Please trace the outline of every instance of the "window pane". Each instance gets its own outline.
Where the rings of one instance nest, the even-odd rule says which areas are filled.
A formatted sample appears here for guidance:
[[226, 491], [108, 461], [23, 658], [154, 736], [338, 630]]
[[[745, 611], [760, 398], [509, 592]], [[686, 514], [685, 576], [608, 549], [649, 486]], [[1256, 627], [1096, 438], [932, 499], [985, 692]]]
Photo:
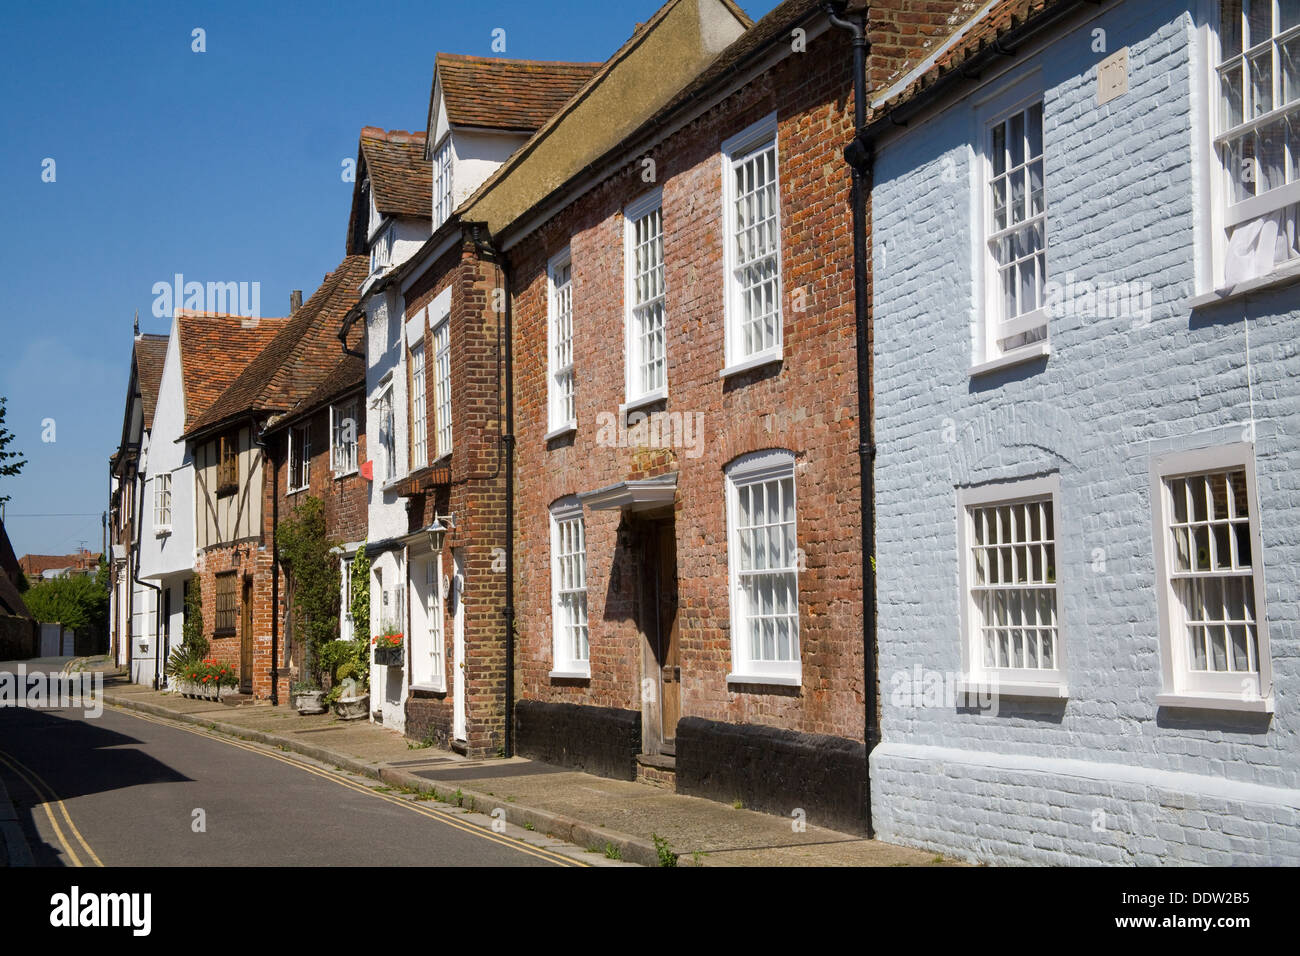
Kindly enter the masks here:
[[1271, 12], [1272, 0], [1246, 0], [1247, 24], [1247, 37], [1246, 42], [1247, 48], [1257, 45], [1267, 40], [1271, 35]]
[[1277, 32], [1282, 32], [1300, 23], [1300, 0], [1278, 0], [1278, 17]]
[[1273, 109], [1272, 84], [1272, 51], [1267, 49], [1262, 53], [1249, 59], [1250, 72], [1251, 118], [1257, 117]]
[[1222, 59], [1227, 59], [1240, 53], [1242, 49], [1242, 0], [1220, 0], [1220, 25], [1219, 34]]
[[1238, 65], [1224, 71], [1220, 75], [1220, 127], [1222, 131], [1230, 130], [1243, 123], [1242, 67]]

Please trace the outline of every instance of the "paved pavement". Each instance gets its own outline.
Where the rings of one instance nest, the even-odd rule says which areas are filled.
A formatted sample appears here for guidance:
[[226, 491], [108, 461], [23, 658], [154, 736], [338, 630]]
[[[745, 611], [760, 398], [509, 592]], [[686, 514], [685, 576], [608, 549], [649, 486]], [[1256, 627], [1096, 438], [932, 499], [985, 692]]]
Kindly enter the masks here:
[[110, 677], [104, 694], [111, 707], [177, 720], [314, 758], [324, 764], [504, 819], [528, 832], [543, 833], [609, 857], [652, 866], [664, 861], [654, 840], [666, 841], [665, 852], [677, 854], [679, 865], [732, 866], [883, 866], [952, 864], [933, 854], [812, 826], [796, 833], [791, 820], [675, 793], [639, 783], [611, 780], [524, 759], [468, 759], [454, 753], [415, 745], [394, 731], [365, 722], [340, 722], [330, 715], [300, 716], [287, 707], [257, 706], [234, 707], [182, 698]]

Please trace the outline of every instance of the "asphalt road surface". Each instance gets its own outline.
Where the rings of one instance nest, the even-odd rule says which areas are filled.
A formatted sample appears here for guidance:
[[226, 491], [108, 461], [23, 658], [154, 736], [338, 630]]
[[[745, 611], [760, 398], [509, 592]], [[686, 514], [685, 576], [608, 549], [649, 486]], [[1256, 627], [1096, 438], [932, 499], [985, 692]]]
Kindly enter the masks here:
[[[565, 857], [468, 823], [436, 803], [416, 801], [380, 788], [378, 783], [259, 745], [231, 740], [112, 708], [91, 719], [78, 709], [0, 708], [0, 773], [12, 799], [38, 865], [234, 866], [549, 866], [571, 864]], [[27, 662], [29, 672], [41, 670], [40, 663]]]

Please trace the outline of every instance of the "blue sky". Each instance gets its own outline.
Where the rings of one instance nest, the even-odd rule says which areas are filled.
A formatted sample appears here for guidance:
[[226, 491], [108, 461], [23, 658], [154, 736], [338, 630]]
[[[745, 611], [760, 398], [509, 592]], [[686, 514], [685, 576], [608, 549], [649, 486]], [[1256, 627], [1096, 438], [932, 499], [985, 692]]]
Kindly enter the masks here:
[[[660, 0], [485, 0], [458, 3], [425, 1], [376, 5], [304, 3], [60, 3], [11, 5], [0, 38], [0, 172], [7, 187], [0, 253], [0, 286], [7, 306], [0, 320], [0, 394], [9, 397], [7, 423], [29, 464], [22, 476], [0, 481], [0, 494], [11, 495], [5, 523], [17, 553], [60, 553], [101, 544], [100, 514], [107, 505], [107, 460], [119, 441], [130, 359], [132, 316], [139, 309], [142, 331], [166, 333], [169, 323], [152, 315], [152, 285], [179, 272], [194, 280], [260, 282], [262, 315], [284, 315], [292, 288], [310, 294], [342, 256], [352, 185], [341, 179], [342, 160], [354, 157], [361, 126], [417, 130], [425, 124], [435, 51], [491, 55], [492, 30], [505, 29], [506, 57], [603, 61], [658, 7]], [[751, 0], [742, 4], [755, 20], [776, 6], [777, 0]], [[205, 53], [192, 51], [194, 28], [205, 30]], [[54, 159], [54, 182], [41, 181], [45, 159]], [[42, 441], [45, 420], [54, 421], [54, 442]]]

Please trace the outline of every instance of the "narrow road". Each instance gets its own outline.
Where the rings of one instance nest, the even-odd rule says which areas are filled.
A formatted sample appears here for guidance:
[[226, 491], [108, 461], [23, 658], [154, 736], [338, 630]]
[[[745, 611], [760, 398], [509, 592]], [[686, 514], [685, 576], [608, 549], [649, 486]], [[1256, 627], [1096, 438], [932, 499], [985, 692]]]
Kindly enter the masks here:
[[[108, 707], [95, 719], [76, 709], [50, 710], [0, 708], [0, 773], [16, 807], [38, 865], [283, 866], [529, 866], [572, 865], [571, 860], [464, 822], [435, 803], [410, 800], [370, 781], [259, 745], [226, 739]], [[34, 662], [28, 662], [28, 672], [42, 669]]]

